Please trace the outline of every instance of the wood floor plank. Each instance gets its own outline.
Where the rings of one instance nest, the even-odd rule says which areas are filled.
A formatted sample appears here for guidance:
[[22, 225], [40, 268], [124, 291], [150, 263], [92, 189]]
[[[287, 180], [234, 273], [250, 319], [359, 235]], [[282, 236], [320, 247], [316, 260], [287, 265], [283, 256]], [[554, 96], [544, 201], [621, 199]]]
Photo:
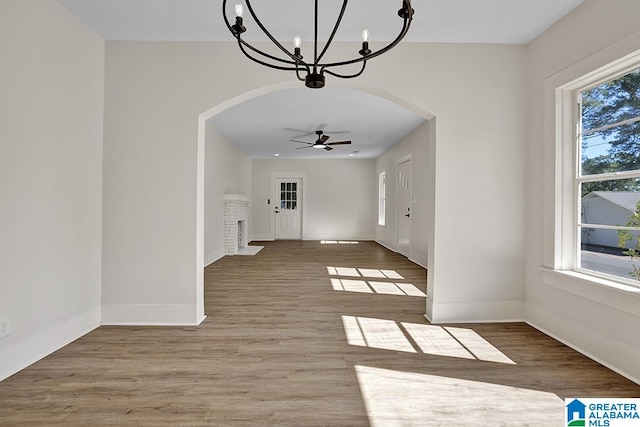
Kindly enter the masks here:
[[426, 277], [425, 270], [396, 254], [370, 241], [357, 244], [322, 244], [318, 242], [280, 241], [260, 244], [266, 247], [255, 256], [225, 257], [205, 269], [205, 311], [208, 317], [199, 327], [101, 327], [0, 383], [0, 426], [62, 425], [67, 426], [131, 425], [230, 426], [383, 426], [526, 425], [520, 414], [527, 407], [529, 425], [558, 425], [562, 420], [564, 397], [640, 397], [639, 386], [523, 323], [451, 325], [430, 325], [424, 320]]

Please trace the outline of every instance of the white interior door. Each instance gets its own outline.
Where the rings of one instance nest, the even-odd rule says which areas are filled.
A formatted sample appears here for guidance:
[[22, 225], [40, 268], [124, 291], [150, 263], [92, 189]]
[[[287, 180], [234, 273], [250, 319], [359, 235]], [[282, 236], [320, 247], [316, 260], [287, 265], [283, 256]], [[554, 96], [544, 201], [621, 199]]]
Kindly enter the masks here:
[[275, 202], [274, 209], [275, 225], [275, 239], [302, 239], [302, 217], [301, 213], [302, 207], [302, 179], [298, 178], [275, 178]]
[[397, 190], [398, 202], [397, 206], [398, 232], [397, 249], [399, 253], [407, 257], [410, 257], [411, 233], [411, 193], [412, 189], [411, 174], [411, 160], [399, 164], [397, 168]]

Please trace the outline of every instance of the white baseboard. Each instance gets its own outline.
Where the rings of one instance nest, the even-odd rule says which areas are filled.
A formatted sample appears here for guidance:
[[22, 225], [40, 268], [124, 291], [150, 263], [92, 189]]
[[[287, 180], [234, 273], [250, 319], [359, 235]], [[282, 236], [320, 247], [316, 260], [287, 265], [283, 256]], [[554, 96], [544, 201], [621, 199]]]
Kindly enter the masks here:
[[213, 252], [205, 254], [204, 259], [204, 265], [205, 267], [220, 259], [225, 256], [224, 253], [218, 252]]
[[97, 306], [62, 320], [45, 330], [4, 348], [0, 349], [0, 381], [1, 381], [47, 356], [100, 326], [101, 308]]
[[269, 234], [254, 234], [250, 236], [250, 241], [274, 241], [274, 239], [273, 235]]
[[409, 258], [409, 260], [418, 265], [426, 269], [427, 269], [426, 263], [423, 264], [422, 262], [418, 261], [412, 257]]
[[445, 303], [437, 303], [429, 304], [429, 300], [427, 303], [427, 312], [425, 316], [430, 322], [435, 324], [442, 323], [492, 323], [515, 322], [524, 322], [524, 301], [499, 301], [477, 302]]
[[397, 253], [397, 250], [393, 245], [387, 244], [385, 242], [375, 239], [375, 242], [389, 250]]
[[[585, 332], [584, 327], [578, 324], [572, 323], [566, 319], [561, 318], [550, 312], [527, 304], [527, 318], [525, 322], [534, 328], [617, 373], [640, 385], [640, 375], [637, 373], [630, 373], [629, 370], [635, 370], [635, 372], [640, 372], [638, 368], [638, 360], [640, 360], [640, 352], [622, 343], [610, 339], [600, 334], [593, 337], [589, 331], [588, 338], [594, 346], [604, 350], [603, 353], [619, 360], [608, 360], [607, 356], [601, 357], [595, 355], [593, 350], [588, 350], [562, 337], [565, 336], [584, 336]], [[540, 325], [544, 323], [548, 323], [561, 325], [564, 330], [561, 334], [552, 332], [549, 328]]]
[[320, 241], [324, 240], [339, 241], [373, 241], [374, 237], [371, 235], [347, 236], [338, 236], [340, 237], [329, 235], [318, 235], [320, 234], [315, 235], [311, 234], [312, 235], [306, 234], [308, 235], [303, 236], [302, 240], [309, 241]]
[[[426, 260], [427, 258], [425, 254], [417, 253], [412, 253], [412, 256], [408, 257], [409, 260], [418, 265], [426, 269], [427, 269], [427, 264]], [[374, 239], [375, 242], [389, 250], [393, 252], [398, 253], [396, 248], [392, 247], [384, 242]]]
[[205, 319], [197, 315], [197, 308], [195, 304], [104, 304], [102, 308], [102, 325], [138, 325], [161, 326], [196, 326]]

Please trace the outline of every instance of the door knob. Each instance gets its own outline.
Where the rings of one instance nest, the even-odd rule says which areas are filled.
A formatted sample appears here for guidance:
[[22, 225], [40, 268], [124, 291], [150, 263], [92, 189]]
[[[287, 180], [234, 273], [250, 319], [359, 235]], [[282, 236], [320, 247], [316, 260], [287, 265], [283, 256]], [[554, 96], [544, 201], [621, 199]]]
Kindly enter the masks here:
[[405, 214], [405, 217], [410, 217], [410, 216], [409, 212], [408, 214]]

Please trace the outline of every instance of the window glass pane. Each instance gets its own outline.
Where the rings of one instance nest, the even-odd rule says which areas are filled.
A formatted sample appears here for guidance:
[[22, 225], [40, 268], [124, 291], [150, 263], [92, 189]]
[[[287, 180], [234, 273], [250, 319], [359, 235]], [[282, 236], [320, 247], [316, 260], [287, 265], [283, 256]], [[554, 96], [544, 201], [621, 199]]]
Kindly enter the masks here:
[[596, 132], [584, 134], [581, 138], [581, 175], [589, 175], [610, 172], [628, 171], [640, 169], [640, 121], [623, 125]]
[[[581, 184], [581, 193], [582, 201], [593, 192], [604, 192], [599, 196], [609, 198], [615, 203], [620, 204], [629, 209], [630, 209], [636, 205], [635, 199], [635, 195], [622, 193], [635, 193], [640, 192], [640, 178], [625, 178], [627, 179], [609, 180], [605, 180], [593, 182], [585, 182]], [[610, 194], [612, 193], [619, 193], [617, 194]]]
[[610, 274], [632, 280], [638, 280], [634, 273], [634, 266], [640, 269], [640, 258], [631, 255], [633, 254], [627, 248], [634, 247], [638, 244], [638, 233], [628, 233], [629, 239], [623, 242], [621, 247], [618, 245], [620, 232], [616, 230], [608, 230], [589, 228], [584, 227], [580, 231], [581, 243], [580, 266], [582, 268], [604, 273]]
[[[633, 179], [613, 180], [582, 184], [582, 192], [583, 194], [580, 205], [580, 221], [585, 224], [595, 224], [621, 226], [640, 227], [640, 210], [638, 205], [640, 201], [640, 178]], [[626, 188], [633, 191], [625, 191]]]
[[584, 130], [593, 129], [612, 124], [635, 117], [640, 116], [640, 104], [637, 99], [640, 99], [640, 69], [623, 76], [607, 82], [586, 91], [582, 92], [582, 127]]

